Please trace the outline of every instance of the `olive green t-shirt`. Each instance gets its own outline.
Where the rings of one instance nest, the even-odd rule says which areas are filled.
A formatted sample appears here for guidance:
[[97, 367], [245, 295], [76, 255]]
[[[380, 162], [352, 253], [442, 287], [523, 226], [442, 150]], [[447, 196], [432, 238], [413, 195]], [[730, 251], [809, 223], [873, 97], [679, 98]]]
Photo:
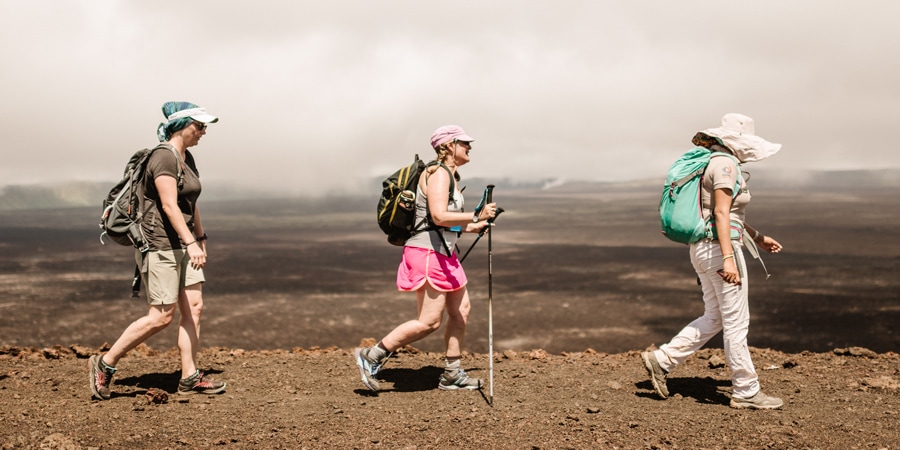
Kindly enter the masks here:
[[[164, 250], [179, 249], [183, 246], [176, 231], [163, 211], [160, 199], [154, 181], [161, 176], [169, 176], [178, 181], [178, 167], [181, 163], [180, 159], [171, 148], [162, 146], [155, 149], [148, 161], [146, 171], [146, 190], [144, 200], [144, 218], [142, 222], [142, 227], [146, 235], [151, 250]], [[194, 160], [190, 152], [186, 151], [181, 180], [178, 184], [177, 204], [188, 227], [192, 230], [194, 226], [193, 219], [197, 200], [201, 192], [201, 185]]]

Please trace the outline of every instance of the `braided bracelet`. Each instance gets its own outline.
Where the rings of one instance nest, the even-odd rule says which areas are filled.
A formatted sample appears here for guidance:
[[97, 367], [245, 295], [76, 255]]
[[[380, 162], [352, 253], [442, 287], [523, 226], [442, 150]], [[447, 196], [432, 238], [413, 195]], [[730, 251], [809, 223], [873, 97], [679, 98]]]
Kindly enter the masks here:
[[723, 256], [723, 261], [728, 259], [730, 258], [734, 258], [734, 254], [731, 254]]

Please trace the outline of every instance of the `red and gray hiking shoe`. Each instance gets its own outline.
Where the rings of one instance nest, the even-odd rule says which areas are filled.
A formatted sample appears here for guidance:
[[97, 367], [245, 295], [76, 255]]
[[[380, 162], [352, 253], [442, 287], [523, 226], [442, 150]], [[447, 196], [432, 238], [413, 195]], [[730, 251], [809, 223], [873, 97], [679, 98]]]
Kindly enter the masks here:
[[90, 378], [89, 383], [93, 398], [101, 400], [108, 400], [111, 396], [109, 386], [116, 369], [106, 364], [102, 361], [102, 355], [93, 355], [89, 360], [89, 374]]
[[179, 380], [178, 394], [194, 394], [198, 393], [203, 394], [217, 394], [223, 392], [226, 387], [226, 383], [219, 381], [212, 381], [205, 378], [204, 373], [199, 370], [197, 370], [195, 374], [189, 377]]

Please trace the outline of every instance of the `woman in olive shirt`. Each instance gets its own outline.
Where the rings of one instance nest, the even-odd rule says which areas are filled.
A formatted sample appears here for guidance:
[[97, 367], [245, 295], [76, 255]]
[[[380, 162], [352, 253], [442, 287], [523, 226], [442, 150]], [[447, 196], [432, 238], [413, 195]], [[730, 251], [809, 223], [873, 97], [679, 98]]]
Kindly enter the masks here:
[[92, 356], [89, 361], [91, 390], [93, 397], [102, 400], [110, 399], [110, 382], [116, 370], [115, 366], [122, 356], [172, 323], [176, 308], [180, 313], [178, 339], [182, 370], [178, 393], [199, 393], [212, 394], [224, 392], [225, 382], [207, 380], [196, 365], [196, 355], [199, 344], [199, 322], [203, 304], [202, 296], [203, 270], [206, 260], [206, 238], [196, 203], [201, 191], [201, 186], [193, 156], [187, 149], [196, 145], [206, 132], [207, 124], [217, 122], [217, 118], [196, 105], [185, 102], [167, 102], [161, 107], [166, 119], [157, 129], [160, 144], [149, 158], [146, 169], [147, 189], [144, 200], [144, 218], [141, 224], [150, 248], [148, 252], [135, 251], [146, 287], [149, 310], [147, 314], [130, 324], [106, 354]]

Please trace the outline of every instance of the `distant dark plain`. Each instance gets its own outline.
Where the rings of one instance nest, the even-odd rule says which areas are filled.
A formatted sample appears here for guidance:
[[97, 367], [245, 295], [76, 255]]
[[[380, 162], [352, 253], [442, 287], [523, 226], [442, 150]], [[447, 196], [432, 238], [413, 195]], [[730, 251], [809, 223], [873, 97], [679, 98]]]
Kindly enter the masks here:
[[[495, 199], [506, 209], [491, 239], [495, 351], [541, 349], [554, 353], [587, 349], [615, 353], [662, 344], [703, 310], [686, 248], [659, 236], [656, 214], [657, 192], [646, 189], [583, 190], [575, 187], [545, 191], [495, 190]], [[336, 199], [322, 200], [261, 200], [200, 203], [210, 237], [201, 345], [249, 349], [353, 347], [363, 338], [380, 338], [394, 326], [415, 316], [415, 295], [397, 292], [393, 281], [401, 249], [387, 243], [374, 221], [374, 199]], [[879, 352], [900, 351], [900, 198], [884, 191], [835, 192], [774, 190], [755, 192], [748, 214], [750, 223], [779, 240], [786, 248], [782, 254], [762, 256], [772, 276], [767, 282], [759, 263], [749, 260], [751, 317], [749, 345], [788, 352], [827, 351], [837, 347], [860, 346]], [[41, 347], [75, 344], [97, 347], [114, 341], [129, 323], [147, 311], [144, 299], [130, 299], [131, 251], [124, 246], [99, 244], [95, 207], [54, 210], [0, 211], [0, 345]], [[475, 352], [487, 352], [488, 238], [484, 236], [465, 262], [473, 306], [465, 349]], [[148, 341], [153, 348], [175, 346], [175, 326]], [[434, 352], [442, 348], [441, 331], [415, 345]], [[474, 235], [460, 240], [460, 254], [470, 247]]]

